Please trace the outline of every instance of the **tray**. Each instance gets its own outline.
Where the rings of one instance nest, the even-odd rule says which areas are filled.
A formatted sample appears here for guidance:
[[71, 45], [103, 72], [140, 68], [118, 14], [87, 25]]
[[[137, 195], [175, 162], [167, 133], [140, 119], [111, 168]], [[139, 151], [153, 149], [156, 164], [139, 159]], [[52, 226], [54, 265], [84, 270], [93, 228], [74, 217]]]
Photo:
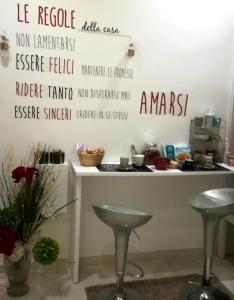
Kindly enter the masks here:
[[191, 169], [186, 169], [182, 167], [178, 167], [178, 169], [184, 172], [193, 171], [210, 171], [208, 172], [217, 171], [230, 171], [230, 170], [217, 164], [213, 164], [211, 168], [208, 168], [204, 166], [200, 165], [196, 165]]
[[137, 167], [133, 165], [129, 165], [129, 167], [125, 169], [121, 168], [119, 164], [101, 164], [96, 166], [96, 168], [101, 172], [154, 172], [151, 169], [144, 165], [140, 167]]

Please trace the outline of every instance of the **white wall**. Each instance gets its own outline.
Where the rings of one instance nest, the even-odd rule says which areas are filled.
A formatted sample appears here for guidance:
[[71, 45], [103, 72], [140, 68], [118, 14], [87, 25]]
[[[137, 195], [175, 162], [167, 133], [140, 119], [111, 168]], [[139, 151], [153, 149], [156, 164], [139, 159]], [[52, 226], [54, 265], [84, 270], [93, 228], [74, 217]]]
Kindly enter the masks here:
[[[150, 0], [144, 1], [82, 0], [52, 1], [34, 1], [30, 0], [19, 5], [28, 4], [30, 24], [17, 22], [17, 1], [2, 2], [0, 6], [1, 32], [5, 31], [10, 41], [10, 64], [5, 66], [5, 58], [1, 56], [0, 71], [0, 99], [1, 103], [0, 118], [1, 138], [0, 157], [3, 157], [7, 145], [11, 144], [15, 150], [15, 155], [21, 158], [33, 143], [44, 142], [51, 146], [65, 150], [67, 159], [77, 159], [75, 148], [76, 142], [87, 143], [92, 146], [101, 145], [106, 149], [105, 160], [113, 160], [126, 153], [130, 153], [129, 145], [133, 143], [140, 148], [146, 140], [158, 143], [171, 143], [188, 142], [190, 118], [204, 113], [211, 106], [216, 114], [230, 121], [229, 115], [232, 99], [233, 63], [232, 59], [233, 41], [233, 5], [231, 1], [174, 1]], [[157, 198], [156, 202], [149, 200], [148, 207], [156, 210], [156, 217], [147, 227], [149, 231], [148, 241], [149, 249], [177, 247], [194, 247], [200, 245], [200, 230], [198, 218], [185, 207], [189, 193], [187, 187], [191, 187], [191, 192], [213, 186], [220, 186], [217, 178], [206, 178], [209, 182], [205, 186], [202, 179], [185, 179], [186, 186], [184, 195], [183, 182], [173, 179], [159, 180], [159, 187], [156, 192], [152, 192], [152, 182], [144, 179], [141, 183], [148, 195], [148, 200]], [[99, 242], [95, 251], [91, 246], [92, 236], [87, 235], [96, 227], [101, 231], [108, 231], [95, 219], [90, 222], [91, 204], [95, 201], [113, 201], [112, 191], [119, 191], [119, 187], [109, 188], [104, 200], [100, 194], [98, 180], [93, 178], [90, 183], [85, 181], [84, 195], [85, 203], [83, 220], [82, 255], [92, 255], [110, 252], [110, 240], [105, 238], [105, 250]], [[167, 100], [171, 91], [177, 94], [188, 95], [187, 116], [172, 116], [168, 112], [164, 115], [139, 114], [142, 91], [146, 92], [147, 98], [151, 92], [165, 93]], [[74, 59], [75, 65], [73, 75], [48, 73], [48, 63], [45, 72], [16, 71], [15, 53], [38, 54], [47, 58], [51, 56]], [[74, 51], [53, 51], [46, 49], [34, 49], [33, 44], [28, 48], [16, 47], [16, 32], [21, 33], [48, 35], [75, 38], [76, 46]], [[68, 11], [75, 10], [75, 29], [54, 28], [50, 26], [41, 26], [37, 24], [37, 5], [64, 8]], [[66, 107], [72, 111], [72, 119], [68, 121], [45, 120], [43, 113], [39, 120], [27, 119], [15, 119], [14, 112], [14, 105], [38, 106], [42, 112], [44, 107]], [[133, 69], [134, 75], [133, 79], [121, 79], [81, 75], [81, 65], [90, 65], [128, 68]], [[130, 100], [105, 100], [77, 97], [77, 88], [115, 90], [130, 92]], [[81, 110], [123, 111], [128, 113], [128, 120], [76, 119], [76, 111]], [[43, 99], [17, 96], [15, 90], [16, 81], [42, 84], [44, 89]], [[112, 26], [120, 30], [120, 35], [107, 35], [82, 32], [81, 29], [85, 21], [96, 21], [100, 27]], [[73, 87], [74, 96], [72, 100], [59, 100], [49, 99], [47, 85]], [[63, 252], [66, 257], [68, 245], [67, 239], [69, 216], [65, 215], [50, 229], [55, 235], [60, 235], [63, 242]], [[134, 203], [141, 207], [141, 198], [137, 187], [135, 192], [135, 183], [129, 182], [134, 185], [134, 191], [131, 195], [126, 191], [126, 198], [134, 199]], [[134, 43], [136, 50], [134, 57], [128, 57], [126, 53], [130, 42]], [[177, 227], [175, 239], [180, 242], [176, 245], [171, 237], [175, 235], [168, 226]], [[192, 235], [196, 236], [191, 242], [183, 237]], [[171, 193], [165, 195], [164, 191], [169, 184]], [[161, 212], [157, 220], [157, 210], [160, 206]], [[154, 230], [157, 237], [154, 242], [152, 235]], [[127, 184], [117, 180], [120, 186]], [[108, 185], [115, 185], [115, 181], [110, 181]], [[184, 218], [179, 218], [181, 211]], [[189, 228], [186, 221], [191, 221]], [[58, 225], [61, 230], [58, 234]]]
[[[0, 80], [1, 98], [0, 124], [2, 129], [1, 136], [2, 152], [6, 144], [11, 143], [19, 154], [27, 149], [32, 142], [43, 141], [55, 147], [62, 147], [66, 152], [67, 158], [76, 158], [75, 147], [76, 142], [85, 142], [92, 146], [103, 145], [106, 150], [106, 159], [114, 159], [127, 152], [131, 143], [141, 146], [146, 140], [153, 140], [158, 143], [167, 142], [175, 143], [188, 141], [189, 123], [193, 116], [203, 114], [209, 107], [213, 107], [215, 113], [226, 119], [228, 110], [232, 79], [231, 50], [233, 6], [228, 2], [212, 1], [188, 3], [184, 1], [154, 1], [148, 0], [144, 3], [139, 1], [78, 1], [70, 0], [65, 2], [61, 1], [52, 1], [48, 5], [75, 11], [76, 30], [37, 25], [37, 5], [47, 6], [47, 1], [27, 1], [30, 24], [17, 22], [17, 0], [1, 5], [1, 30], [6, 32], [10, 42], [10, 63], [6, 68], [0, 63], [1, 82]], [[165, 92], [168, 97], [173, 90], [176, 94], [188, 94], [189, 98], [186, 118], [167, 115], [139, 115], [142, 90], [145, 90], [148, 96], [150, 92]], [[15, 53], [38, 54], [47, 57], [52, 56], [75, 59], [74, 75], [64, 75], [45, 72], [18, 71], [15, 66]], [[34, 48], [32, 42], [30, 48], [16, 47], [16, 33], [29, 33], [32, 38], [34, 34], [75, 37], [76, 47], [74, 52], [63, 51], [39, 50]], [[39, 106], [41, 110], [45, 107], [66, 107], [72, 110], [72, 121], [44, 120], [45, 115], [41, 114], [41, 120], [23, 120], [14, 118], [14, 105]], [[134, 79], [99, 78], [81, 75], [81, 67], [87, 65], [133, 68]], [[108, 100], [77, 98], [77, 88], [129, 90], [130, 100]], [[122, 111], [128, 112], [128, 121], [89, 119], [77, 119], [75, 115], [78, 109]], [[15, 96], [15, 81], [24, 82], [35, 82], [44, 86], [44, 99]], [[85, 21], [96, 21], [100, 27], [113, 26], [120, 30], [120, 35], [105, 35], [79, 32]], [[47, 97], [48, 92], [47, 85], [73, 87], [74, 96], [72, 100], [54, 100]], [[128, 45], [133, 40], [136, 50], [135, 56], [130, 58], [126, 56]], [[121, 35], [131, 35], [131, 39]]]

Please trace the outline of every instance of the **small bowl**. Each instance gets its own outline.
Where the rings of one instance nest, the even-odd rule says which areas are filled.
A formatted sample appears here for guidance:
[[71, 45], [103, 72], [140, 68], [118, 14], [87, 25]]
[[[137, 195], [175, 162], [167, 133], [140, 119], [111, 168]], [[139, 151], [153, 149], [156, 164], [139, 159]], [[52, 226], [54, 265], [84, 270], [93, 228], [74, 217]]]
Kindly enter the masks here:
[[153, 162], [155, 166], [158, 170], [167, 170], [170, 164], [170, 160], [168, 158], [164, 157], [156, 157], [153, 161]]
[[170, 169], [176, 169], [178, 166], [178, 162], [174, 160], [171, 160], [169, 166]]
[[193, 170], [194, 168], [194, 160], [190, 159], [187, 159], [183, 161], [182, 168], [184, 170]]

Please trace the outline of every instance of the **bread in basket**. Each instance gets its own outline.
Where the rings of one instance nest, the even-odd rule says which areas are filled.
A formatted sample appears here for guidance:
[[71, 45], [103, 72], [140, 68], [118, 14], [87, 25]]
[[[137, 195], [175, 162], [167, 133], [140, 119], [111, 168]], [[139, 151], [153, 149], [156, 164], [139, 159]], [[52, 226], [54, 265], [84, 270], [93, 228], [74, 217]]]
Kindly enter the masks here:
[[99, 148], [83, 150], [78, 150], [78, 154], [81, 166], [96, 166], [100, 164], [101, 164], [103, 158], [105, 153], [104, 149], [101, 147], [99, 147]]

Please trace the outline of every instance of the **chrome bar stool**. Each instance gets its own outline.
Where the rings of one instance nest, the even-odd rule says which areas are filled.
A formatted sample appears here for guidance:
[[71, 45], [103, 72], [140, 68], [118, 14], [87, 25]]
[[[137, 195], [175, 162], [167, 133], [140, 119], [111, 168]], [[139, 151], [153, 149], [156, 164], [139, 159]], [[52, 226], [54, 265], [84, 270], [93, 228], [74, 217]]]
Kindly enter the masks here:
[[131, 289], [123, 287], [126, 263], [129, 238], [132, 231], [137, 227], [141, 226], [147, 222], [151, 219], [152, 215], [145, 212], [131, 209], [123, 207], [104, 204], [94, 204], [93, 208], [98, 218], [113, 229], [115, 238], [115, 257], [116, 281], [116, 287], [111, 289], [111, 288], [102, 289], [96, 296], [95, 300], [141, 300], [142, 298], [138, 293]]
[[234, 214], [234, 189], [226, 188], [222, 188], [220, 189], [215, 189], [206, 191], [192, 197], [189, 202], [192, 208], [196, 210], [199, 214], [200, 212], [203, 222], [203, 233], [204, 245], [203, 243], [204, 261], [202, 279], [200, 283], [196, 284], [191, 282], [185, 287], [183, 293], [182, 291], [183, 297], [180, 299], [199, 300], [226, 300], [230, 297], [221, 289], [211, 282], [213, 277], [211, 274], [212, 270], [212, 262], [214, 254], [215, 247], [219, 224], [223, 217], [230, 214]]

